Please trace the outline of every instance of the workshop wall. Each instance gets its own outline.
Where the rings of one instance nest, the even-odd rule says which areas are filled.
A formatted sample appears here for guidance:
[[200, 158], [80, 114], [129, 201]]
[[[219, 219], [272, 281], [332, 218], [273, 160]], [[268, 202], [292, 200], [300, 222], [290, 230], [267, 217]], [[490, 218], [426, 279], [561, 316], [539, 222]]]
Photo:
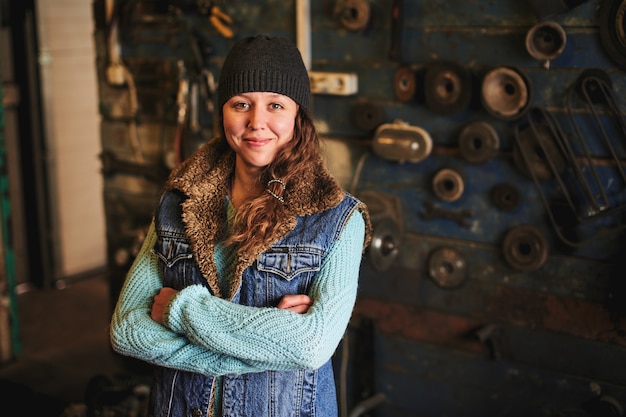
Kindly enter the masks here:
[[297, 14], [299, 2], [245, 1], [216, 2], [223, 15], [209, 13], [208, 2], [187, 0], [115, 1], [115, 9], [107, 10], [104, 1], [94, 1], [105, 207], [112, 294], [116, 294], [138, 248], [169, 170], [215, 133], [214, 91], [224, 56], [237, 39], [259, 33], [287, 36], [302, 45], [301, 22], [310, 23], [313, 112], [324, 140], [327, 161], [345, 187], [369, 204], [374, 224], [374, 239], [363, 263], [358, 300], [351, 326], [336, 358], [342, 408], [374, 416], [594, 416], [623, 415], [626, 402], [626, 339], [623, 229], [626, 179], [624, 168], [626, 130], [623, 115], [626, 82], [621, 1], [375, 0], [312, 1], [306, 20]]

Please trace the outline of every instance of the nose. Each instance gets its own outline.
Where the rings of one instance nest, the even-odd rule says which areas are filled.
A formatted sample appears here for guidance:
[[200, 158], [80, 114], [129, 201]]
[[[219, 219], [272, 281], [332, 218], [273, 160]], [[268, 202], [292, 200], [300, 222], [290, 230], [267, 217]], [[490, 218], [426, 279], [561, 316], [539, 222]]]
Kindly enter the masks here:
[[262, 128], [266, 122], [266, 116], [267, 116], [265, 111], [262, 107], [254, 106], [248, 114], [249, 114], [248, 128], [254, 130]]

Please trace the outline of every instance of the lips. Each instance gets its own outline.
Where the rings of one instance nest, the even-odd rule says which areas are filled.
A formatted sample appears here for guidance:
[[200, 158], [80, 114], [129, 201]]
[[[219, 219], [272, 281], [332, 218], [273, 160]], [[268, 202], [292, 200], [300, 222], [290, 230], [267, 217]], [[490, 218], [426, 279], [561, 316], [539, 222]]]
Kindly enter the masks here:
[[271, 139], [253, 138], [245, 138], [244, 141], [250, 145], [255, 146], [260, 146], [265, 144], [271, 141]]

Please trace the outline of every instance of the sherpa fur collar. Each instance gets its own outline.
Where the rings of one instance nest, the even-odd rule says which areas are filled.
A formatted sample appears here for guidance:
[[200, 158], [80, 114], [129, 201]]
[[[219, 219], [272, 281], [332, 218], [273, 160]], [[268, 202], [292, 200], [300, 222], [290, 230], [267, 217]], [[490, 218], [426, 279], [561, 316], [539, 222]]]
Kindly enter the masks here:
[[[231, 176], [234, 170], [235, 155], [223, 138], [216, 138], [204, 145], [171, 173], [166, 185], [166, 189], [176, 189], [182, 191], [189, 198], [182, 203], [182, 216], [186, 231], [190, 239], [195, 258], [200, 270], [206, 278], [214, 294], [220, 296], [227, 296], [221, 294], [219, 282], [214, 261], [214, 249], [226, 222], [225, 204]], [[296, 180], [284, 193], [286, 213], [279, 221], [281, 225], [271, 242], [276, 242], [292, 230], [296, 225], [298, 216], [313, 214], [333, 207], [340, 203], [345, 196], [345, 192], [330, 173], [321, 159], [311, 161], [311, 168], [306, 175]], [[240, 253], [229, 297], [239, 285], [239, 281], [245, 268], [252, 264], [259, 255], [270, 248], [266, 247], [258, 247], [247, 253]]]

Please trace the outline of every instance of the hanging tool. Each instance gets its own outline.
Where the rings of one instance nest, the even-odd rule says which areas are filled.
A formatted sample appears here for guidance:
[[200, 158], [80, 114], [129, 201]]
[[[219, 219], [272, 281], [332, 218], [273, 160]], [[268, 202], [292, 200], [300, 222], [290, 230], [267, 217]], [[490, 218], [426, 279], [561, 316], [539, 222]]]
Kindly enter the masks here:
[[233, 37], [234, 35], [233, 29], [229, 26], [233, 24], [233, 19], [218, 6], [215, 2], [207, 0], [169, 0], [168, 3], [179, 10], [183, 13], [195, 12], [203, 16], [208, 16], [208, 19], [212, 26], [224, 37], [229, 39]]
[[423, 203], [425, 210], [419, 213], [420, 217], [425, 220], [440, 219], [447, 219], [455, 222], [462, 227], [469, 227], [472, 223], [468, 220], [473, 216], [473, 212], [469, 209], [453, 210], [446, 209], [436, 205], [433, 201], [426, 201]]
[[178, 62], [179, 76], [179, 85], [177, 95], [177, 105], [178, 109], [177, 118], [177, 126], [174, 141], [174, 147], [176, 166], [182, 162], [183, 149], [183, 135], [188, 113], [189, 102], [189, 81], [184, 62], [179, 60]]
[[118, 3], [113, 0], [108, 0], [105, 5], [105, 9], [107, 28], [107, 66], [105, 72], [107, 82], [113, 86], [127, 86], [129, 98], [129, 110], [130, 116], [129, 127], [131, 146], [133, 150], [136, 161], [140, 163], [144, 163], [144, 157], [138, 132], [137, 125], [138, 102], [137, 91], [133, 76], [121, 58], [121, 48], [119, 42], [119, 29], [120, 11]]
[[399, 62], [403, 62], [402, 47], [403, 24], [404, 14], [404, 0], [394, 0], [392, 6], [391, 36], [391, 45], [389, 53], [389, 59]]
[[217, 31], [224, 37], [228, 39], [233, 38], [234, 33], [231, 27], [233, 20], [228, 14], [221, 10], [221, 8], [213, 2], [206, 0], [197, 0], [197, 9], [200, 14], [208, 16], [208, 20]]
[[227, 14], [221, 10], [219, 6], [213, 4], [209, 9], [209, 21], [218, 32], [224, 37], [228, 39], [233, 38], [234, 34], [233, 30], [230, 26], [233, 22], [232, 18]]

